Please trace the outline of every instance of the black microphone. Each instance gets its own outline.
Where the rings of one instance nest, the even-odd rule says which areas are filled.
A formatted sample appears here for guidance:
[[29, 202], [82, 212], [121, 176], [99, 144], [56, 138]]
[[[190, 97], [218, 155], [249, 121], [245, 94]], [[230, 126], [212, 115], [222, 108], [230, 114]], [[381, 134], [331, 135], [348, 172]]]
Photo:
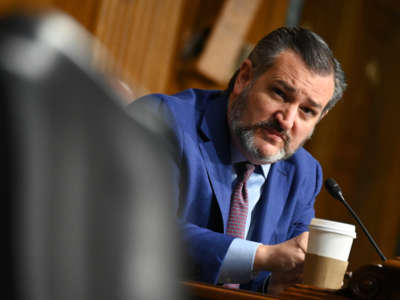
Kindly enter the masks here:
[[340, 187], [336, 182], [334, 179], [330, 178], [325, 181], [325, 187], [329, 194], [338, 200], [343, 203], [348, 210], [355, 219], [362, 229], [373, 246], [382, 260], [385, 262], [386, 258], [372, 237], [362, 222], [344, 198]]

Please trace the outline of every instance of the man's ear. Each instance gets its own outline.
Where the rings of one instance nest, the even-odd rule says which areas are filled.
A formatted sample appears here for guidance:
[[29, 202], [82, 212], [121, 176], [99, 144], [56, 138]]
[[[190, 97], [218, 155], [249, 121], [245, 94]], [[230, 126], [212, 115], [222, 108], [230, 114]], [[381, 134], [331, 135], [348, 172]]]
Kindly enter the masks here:
[[247, 60], [243, 61], [240, 67], [239, 72], [236, 78], [233, 90], [233, 94], [238, 95], [246, 88], [251, 81], [252, 79], [252, 63], [249, 59], [245, 59]]

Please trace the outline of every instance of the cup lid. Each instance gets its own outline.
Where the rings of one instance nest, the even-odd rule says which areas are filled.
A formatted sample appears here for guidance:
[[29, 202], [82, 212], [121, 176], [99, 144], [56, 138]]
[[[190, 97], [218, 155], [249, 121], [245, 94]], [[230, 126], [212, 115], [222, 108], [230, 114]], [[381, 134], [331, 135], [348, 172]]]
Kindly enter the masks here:
[[343, 223], [324, 219], [314, 218], [313, 218], [309, 227], [310, 231], [312, 229], [331, 232], [346, 235], [351, 237], [355, 240], [356, 236], [355, 226], [351, 224]]

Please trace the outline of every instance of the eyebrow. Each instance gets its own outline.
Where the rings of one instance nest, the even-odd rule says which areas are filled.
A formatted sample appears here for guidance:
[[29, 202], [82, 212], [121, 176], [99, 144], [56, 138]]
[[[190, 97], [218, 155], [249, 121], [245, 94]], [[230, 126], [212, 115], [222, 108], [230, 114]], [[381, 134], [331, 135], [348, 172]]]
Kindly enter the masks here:
[[[297, 91], [296, 88], [295, 88], [287, 83], [286, 81], [282, 80], [276, 80], [276, 83], [280, 84], [286, 91], [290, 93], [294, 93]], [[318, 108], [322, 110], [322, 105], [316, 102], [316, 101], [309, 97], [307, 97], [307, 101], [308, 101], [310, 105], [316, 108]]]

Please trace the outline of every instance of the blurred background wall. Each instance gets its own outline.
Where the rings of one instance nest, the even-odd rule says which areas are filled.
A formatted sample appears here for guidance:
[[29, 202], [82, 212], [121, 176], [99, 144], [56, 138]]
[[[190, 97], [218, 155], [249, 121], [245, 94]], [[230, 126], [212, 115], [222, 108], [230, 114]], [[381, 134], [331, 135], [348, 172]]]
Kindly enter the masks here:
[[[97, 46], [93, 46], [94, 61], [101, 70], [119, 78], [131, 87], [136, 97], [148, 92], [172, 93], [189, 87], [208, 88], [225, 88], [227, 81], [245, 55], [260, 38], [278, 26], [286, 25], [301, 25], [317, 32], [329, 43], [346, 72], [349, 86], [344, 98], [322, 122], [311, 140], [306, 146], [323, 166], [325, 177], [334, 177], [342, 187], [345, 197], [358, 213], [388, 258], [400, 255], [398, 248], [400, 236], [400, 200], [398, 182], [400, 178], [400, 140], [399, 125], [400, 101], [398, 94], [400, 58], [400, 2], [396, 0], [254, 0], [250, 1], [234, 0], [22, 0], [0, 0], [0, 14], [23, 10], [34, 11], [51, 8], [58, 8], [73, 17], [102, 42], [113, 60], [105, 62], [102, 58], [102, 52]], [[322, 191], [317, 199], [316, 210], [317, 217], [352, 223], [354, 222], [342, 205]], [[350, 270], [380, 260], [359, 228], [358, 237], [354, 244], [350, 259]]]

